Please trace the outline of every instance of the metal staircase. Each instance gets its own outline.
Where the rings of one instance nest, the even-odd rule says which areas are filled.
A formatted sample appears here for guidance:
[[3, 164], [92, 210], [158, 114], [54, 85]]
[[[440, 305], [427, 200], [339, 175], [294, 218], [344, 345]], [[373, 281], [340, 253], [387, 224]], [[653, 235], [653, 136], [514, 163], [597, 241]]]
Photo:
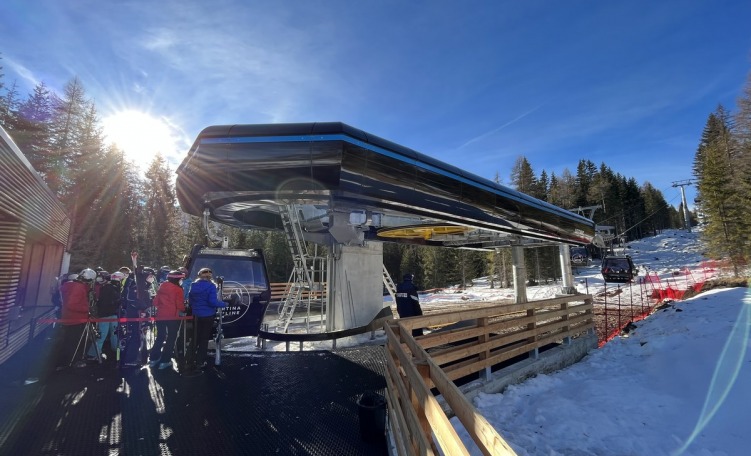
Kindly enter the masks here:
[[395, 294], [396, 296], [396, 286], [384, 264], [382, 267], [383, 279], [383, 283], [391, 297], [394, 304], [396, 301]]
[[279, 210], [288, 247], [293, 259], [293, 271], [290, 277], [288, 289], [279, 312], [279, 318], [276, 331], [286, 333], [290, 323], [293, 319], [298, 308], [306, 308], [307, 314], [305, 320], [310, 330], [311, 312], [311, 305], [320, 304], [321, 308], [320, 322], [323, 326], [326, 297], [326, 261], [315, 253], [311, 255], [304, 240], [300, 214], [294, 204], [280, 206]]

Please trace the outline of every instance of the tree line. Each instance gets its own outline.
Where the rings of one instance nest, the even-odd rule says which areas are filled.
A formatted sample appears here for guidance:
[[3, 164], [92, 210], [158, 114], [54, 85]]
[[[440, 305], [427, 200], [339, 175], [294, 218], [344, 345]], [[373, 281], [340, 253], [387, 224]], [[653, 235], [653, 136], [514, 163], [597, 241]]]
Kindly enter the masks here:
[[703, 234], [707, 247], [707, 255], [712, 258], [729, 260], [736, 276], [742, 275], [751, 257], [751, 72], [736, 103], [737, 109], [736, 113], [728, 112], [724, 106], [720, 105], [708, 117], [694, 158], [693, 169], [698, 188], [697, 207], [699, 216], [705, 225]]
[[[156, 267], [180, 265], [193, 244], [208, 243], [199, 218], [182, 213], [178, 205], [173, 184], [174, 171], [162, 154], [157, 153], [143, 175], [116, 145], [106, 143], [95, 103], [87, 95], [81, 81], [76, 76], [64, 86], [62, 94], [57, 94], [40, 81], [29, 94], [21, 96], [15, 81], [7, 85], [0, 64], [0, 122], [52, 190], [66, 207], [72, 223], [70, 244], [71, 271], [97, 266], [112, 270], [129, 263], [131, 250], [138, 250], [140, 262]], [[575, 173], [565, 169], [560, 176], [543, 170], [538, 176], [526, 158], [519, 156], [512, 169], [510, 187], [566, 209], [599, 205], [603, 208], [595, 212], [594, 219], [598, 224], [614, 226], [617, 234], [627, 240], [636, 239], [670, 228], [682, 227], [681, 210], [668, 205], [660, 192], [647, 182], [640, 186], [635, 179], [616, 173], [604, 163], [597, 165], [588, 160], [579, 160]], [[507, 286], [511, 281], [511, 259], [509, 249], [487, 252], [384, 243], [384, 264], [395, 279], [411, 272], [425, 289], [467, 283], [476, 277], [491, 276], [495, 285]], [[238, 248], [263, 248], [272, 282], [286, 281], [294, 265], [283, 233], [220, 227], [219, 234], [229, 236], [231, 246]], [[526, 258], [528, 275], [534, 280], [552, 280], [560, 277], [558, 248], [529, 248]], [[704, 169], [698, 158], [713, 155], [719, 139], [705, 131], [695, 165]], [[709, 225], [716, 216], [712, 197], [702, 196], [701, 211]], [[748, 150], [748, 139], [734, 136], [732, 157]], [[726, 227], [732, 226], [731, 214], [741, 206], [727, 204], [721, 212]], [[750, 131], [738, 129], [737, 123], [727, 126], [727, 137]], [[749, 188], [748, 173], [738, 173], [737, 182]], [[700, 195], [708, 192], [708, 181], [699, 185]], [[721, 256], [726, 250], [711, 250]], [[717, 119], [728, 119], [712, 114]], [[697, 177], [706, 175], [697, 171]]]

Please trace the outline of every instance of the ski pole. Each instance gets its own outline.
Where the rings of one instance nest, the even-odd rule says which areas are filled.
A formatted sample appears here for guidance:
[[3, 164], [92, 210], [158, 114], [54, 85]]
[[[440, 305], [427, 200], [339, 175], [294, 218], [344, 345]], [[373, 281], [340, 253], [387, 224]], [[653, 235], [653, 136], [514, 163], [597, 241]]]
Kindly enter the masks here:
[[[218, 366], [221, 364], [221, 347], [223, 335], [222, 323], [222, 310], [221, 306], [218, 310], [218, 321], [217, 332], [215, 340], [215, 365]], [[221, 301], [223, 298], [223, 277], [217, 277], [218, 291], [218, 296]]]

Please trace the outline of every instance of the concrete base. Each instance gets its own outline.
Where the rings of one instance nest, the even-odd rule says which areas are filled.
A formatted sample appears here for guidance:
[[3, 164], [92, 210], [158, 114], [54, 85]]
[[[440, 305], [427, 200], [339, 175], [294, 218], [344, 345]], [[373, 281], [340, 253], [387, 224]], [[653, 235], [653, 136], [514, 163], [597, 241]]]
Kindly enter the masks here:
[[[542, 373], [551, 373], [574, 364], [579, 361], [593, 349], [597, 348], [597, 337], [594, 333], [572, 339], [571, 344], [565, 344], [540, 353], [536, 359], [530, 358], [492, 373], [490, 380], [486, 381], [478, 380], [462, 386], [459, 388], [470, 402], [480, 393], [494, 394], [502, 392], [508, 385], [521, 383], [529, 378]], [[455, 415], [443, 398], [443, 395], [436, 398], [449, 418]]]
[[381, 242], [374, 242], [361, 246], [339, 245], [330, 270], [329, 281], [329, 311], [327, 321], [327, 331], [345, 330], [366, 325], [384, 308], [382, 271], [383, 259], [383, 247]]

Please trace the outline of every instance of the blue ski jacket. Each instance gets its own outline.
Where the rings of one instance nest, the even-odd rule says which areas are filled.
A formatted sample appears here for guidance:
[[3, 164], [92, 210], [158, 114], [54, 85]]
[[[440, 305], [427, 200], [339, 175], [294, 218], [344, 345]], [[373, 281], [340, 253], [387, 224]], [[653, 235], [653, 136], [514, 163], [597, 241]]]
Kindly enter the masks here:
[[190, 290], [188, 298], [193, 317], [205, 317], [214, 316], [217, 308], [226, 307], [226, 303], [218, 299], [217, 294], [217, 287], [212, 281], [203, 279], [198, 279], [191, 284]]

